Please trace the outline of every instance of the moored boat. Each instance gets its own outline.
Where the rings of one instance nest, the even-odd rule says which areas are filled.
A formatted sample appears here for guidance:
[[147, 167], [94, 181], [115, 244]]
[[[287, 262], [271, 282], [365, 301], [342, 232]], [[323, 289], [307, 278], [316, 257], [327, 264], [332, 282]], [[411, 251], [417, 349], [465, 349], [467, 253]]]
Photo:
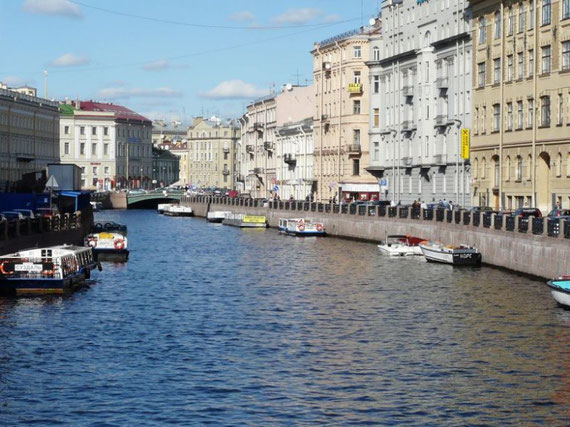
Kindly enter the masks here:
[[62, 294], [82, 285], [97, 265], [94, 257], [91, 248], [68, 245], [57, 246], [24, 250], [14, 253], [0, 256], [0, 293], [6, 295]]
[[172, 206], [176, 206], [174, 204], [170, 203], [165, 203], [161, 204], [158, 204], [157, 209], [158, 213], [161, 214], [162, 214]]
[[127, 232], [127, 226], [113, 222], [96, 222], [93, 226], [91, 233], [86, 236], [84, 240], [84, 245], [92, 248], [94, 256], [97, 261], [117, 261], [122, 262], [127, 261], [129, 254]]
[[562, 276], [555, 279], [548, 281], [547, 284], [555, 301], [562, 306], [570, 309], [570, 276]]
[[172, 205], [163, 210], [164, 215], [168, 216], [185, 217], [189, 217], [194, 215], [192, 208], [188, 206]]
[[407, 235], [388, 235], [385, 241], [378, 245], [378, 248], [382, 254], [392, 256], [408, 256], [423, 255], [422, 251], [419, 245], [424, 239]]
[[454, 265], [479, 265], [482, 260], [482, 256], [478, 249], [467, 245], [453, 246], [445, 246], [440, 243], [427, 242], [419, 245], [423, 254], [427, 261], [443, 263]]
[[259, 216], [240, 214], [233, 214], [233, 213], [226, 216], [226, 218], [222, 220], [222, 224], [227, 225], [243, 228], [267, 228], [266, 216]]
[[325, 228], [323, 224], [319, 222], [312, 222], [311, 220], [302, 218], [283, 218], [279, 220], [279, 231], [284, 234], [296, 236], [325, 236]]
[[223, 220], [229, 215], [231, 215], [231, 212], [227, 211], [212, 211], [207, 213], [207, 221], [214, 223], [222, 223]]

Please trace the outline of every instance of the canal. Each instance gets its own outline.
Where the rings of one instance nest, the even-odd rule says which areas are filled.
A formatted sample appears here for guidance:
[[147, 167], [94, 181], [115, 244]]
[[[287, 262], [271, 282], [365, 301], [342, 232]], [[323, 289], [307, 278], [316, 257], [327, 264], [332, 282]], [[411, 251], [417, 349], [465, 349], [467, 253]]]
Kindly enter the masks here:
[[89, 286], [69, 296], [25, 299], [0, 299], [0, 424], [134, 425], [207, 423], [220, 424], [433, 424], [567, 424], [570, 413], [570, 313], [556, 306], [544, 283], [491, 268], [461, 269], [425, 263], [422, 259], [390, 259], [380, 256], [374, 244], [334, 239], [301, 239], [279, 235], [275, 230], [244, 230], [212, 224], [198, 218], [170, 218], [144, 210], [98, 212], [96, 218], [128, 224], [131, 254], [128, 264], [105, 264], [103, 272], [94, 274]]

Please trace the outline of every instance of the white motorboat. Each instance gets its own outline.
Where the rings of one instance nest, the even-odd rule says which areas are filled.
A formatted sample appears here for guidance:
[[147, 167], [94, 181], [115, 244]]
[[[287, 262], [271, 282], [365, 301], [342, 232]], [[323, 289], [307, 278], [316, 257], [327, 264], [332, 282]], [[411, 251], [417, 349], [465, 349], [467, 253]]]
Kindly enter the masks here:
[[95, 222], [90, 233], [84, 238], [84, 245], [93, 249], [93, 253], [97, 261], [116, 261], [123, 262], [127, 260], [129, 255], [127, 232], [127, 226], [111, 222]]
[[378, 245], [378, 248], [383, 255], [394, 256], [410, 256], [423, 255], [422, 251], [419, 245], [425, 239], [406, 235], [388, 235], [386, 239], [383, 243]]
[[312, 222], [311, 220], [302, 218], [280, 218], [279, 221], [279, 231], [284, 234], [298, 236], [325, 236], [325, 228], [323, 224], [319, 222]]
[[158, 204], [157, 209], [159, 214], [163, 214], [165, 211], [166, 210], [170, 208], [171, 206], [175, 206], [175, 204], [169, 203], [165, 203], [161, 204]]
[[0, 294], [13, 295], [61, 294], [84, 283], [86, 279], [90, 277], [91, 270], [97, 267], [91, 248], [68, 245], [24, 250], [14, 253], [0, 256]]
[[427, 261], [443, 263], [454, 265], [479, 265], [482, 260], [482, 256], [478, 249], [474, 247], [466, 245], [454, 246], [444, 246], [442, 243], [429, 242], [420, 244], [421, 250]]
[[170, 216], [183, 217], [188, 217], [193, 216], [193, 212], [192, 208], [188, 206], [172, 205], [171, 206], [165, 209], [164, 211], [164, 215]]
[[553, 297], [558, 304], [567, 308], [570, 308], [570, 276], [562, 276], [547, 282], [550, 289]]
[[216, 223], [222, 223], [222, 222], [227, 216], [232, 214], [231, 212], [227, 211], [212, 211], [207, 213], [207, 219], [209, 222]]

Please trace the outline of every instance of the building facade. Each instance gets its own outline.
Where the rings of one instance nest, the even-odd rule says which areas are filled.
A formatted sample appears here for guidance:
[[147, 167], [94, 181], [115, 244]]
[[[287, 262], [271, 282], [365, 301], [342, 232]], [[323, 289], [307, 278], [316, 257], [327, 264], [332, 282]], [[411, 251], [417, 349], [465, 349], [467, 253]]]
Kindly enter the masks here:
[[177, 182], [179, 179], [179, 164], [180, 160], [179, 157], [172, 153], [169, 150], [157, 148], [153, 146], [152, 151], [153, 155], [152, 162], [152, 184], [153, 188], [162, 187], [166, 187]]
[[215, 117], [208, 119], [197, 117], [188, 129], [184, 140], [179, 144], [173, 146], [172, 153], [180, 157], [180, 175], [179, 184], [197, 189], [219, 188], [234, 189], [237, 170], [239, 127], [235, 121], [224, 121]]
[[61, 162], [75, 164], [82, 169], [81, 187], [90, 190], [102, 190], [152, 188], [152, 121], [122, 106], [113, 104], [88, 101], [69, 101], [60, 105], [61, 112], [60, 123], [60, 142]]
[[16, 188], [16, 183], [21, 180], [22, 175], [45, 170], [48, 163], [60, 163], [59, 140], [59, 112], [58, 103], [37, 97], [34, 89], [28, 87], [12, 89], [0, 83], [0, 191], [8, 191]]
[[443, 1], [389, 0], [382, 4], [382, 37], [372, 38], [370, 69], [371, 106], [370, 110], [371, 160], [369, 169], [380, 181], [382, 198], [408, 204], [416, 200], [435, 202], [445, 199], [465, 207], [470, 207], [470, 162], [461, 157], [461, 130], [471, 128], [472, 48], [470, 26], [471, 19], [468, 0], [459, 0], [452, 3]]
[[570, 118], [568, 105], [570, 97], [570, 0], [551, 1], [547, 0], [498, 1], [484, 0], [472, 0], [474, 52], [473, 71], [475, 77], [473, 94], [474, 118], [471, 157], [473, 168], [473, 203], [500, 209], [513, 209], [526, 206], [540, 208], [544, 214], [559, 201], [566, 208], [570, 207]]
[[369, 59], [369, 37], [380, 32], [380, 21], [376, 21], [374, 25], [339, 35], [315, 44], [312, 52], [315, 95], [314, 130], [314, 174], [316, 182], [314, 196], [316, 200], [327, 201], [332, 198], [357, 199], [372, 199], [379, 197], [379, 186], [376, 178], [365, 169], [369, 162], [369, 90], [366, 86], [368, 80], [368, 68], [366, 63]]

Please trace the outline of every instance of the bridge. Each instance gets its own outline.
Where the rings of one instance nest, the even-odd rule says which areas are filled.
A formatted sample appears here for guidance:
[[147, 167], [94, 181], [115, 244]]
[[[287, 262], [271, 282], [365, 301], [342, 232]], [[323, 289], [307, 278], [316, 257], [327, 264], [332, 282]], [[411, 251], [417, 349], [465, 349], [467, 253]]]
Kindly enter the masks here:
[[93, 193], [91, 196], [91, 201], [101, 202], [105, 208], [120, 209], [156, 209], [158, 205], [162, 203], [179, 202], [185, 194], [182, 192], [173, 192], [166, 191], [162, 192], [152, 192], [136, 194], [123, 192], [109, 193]]

